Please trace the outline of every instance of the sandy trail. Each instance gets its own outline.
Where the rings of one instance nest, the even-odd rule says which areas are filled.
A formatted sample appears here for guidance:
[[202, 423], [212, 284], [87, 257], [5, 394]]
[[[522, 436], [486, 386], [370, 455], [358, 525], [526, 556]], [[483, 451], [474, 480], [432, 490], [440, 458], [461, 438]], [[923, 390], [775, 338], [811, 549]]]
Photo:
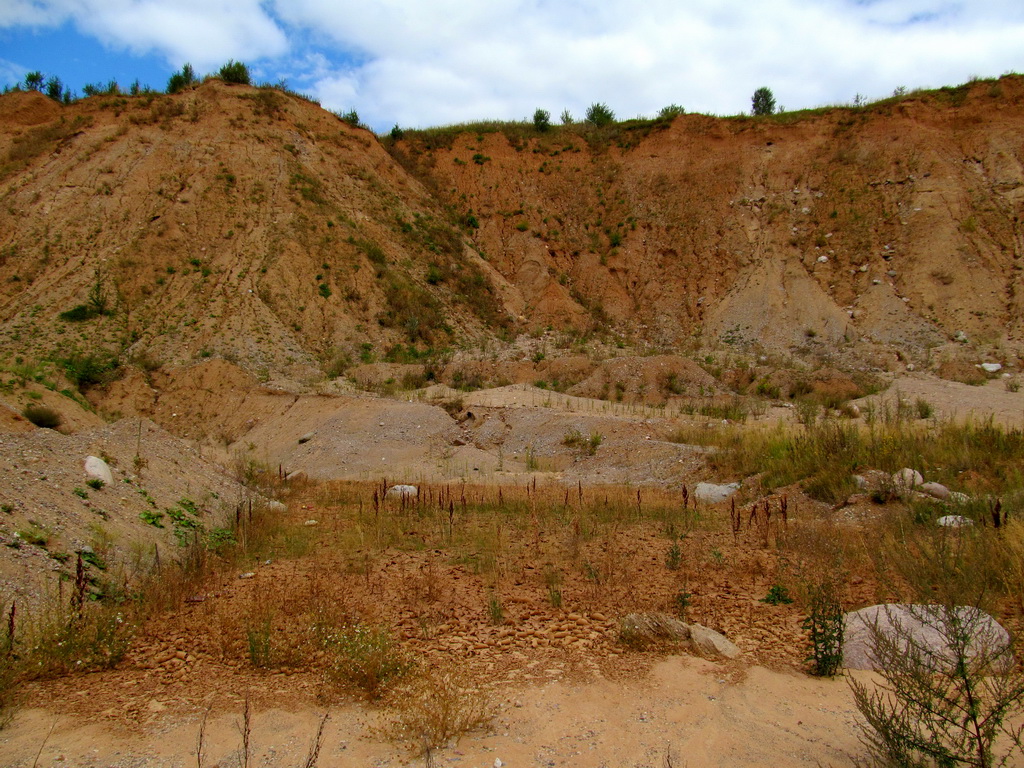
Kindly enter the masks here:
[[[668, 754], [675, 766], [848, 766], [860, 751], [852, 697], [844, 680], [815, 679], [798, 673], [709, 662], [686, 656], [674, 656], [659, 663], [642, 680], [623, 682], [597, 678], [587, 682], [556, 681], [530, 687], [498, 691], [500, 709], [489, 731], [469, 733], [456, 745], [435, 754], [434, 765], [489, 768], [495, 765], [532, 767], [629, 768], [664, 765]], [[38, 766], [80, 766], [84, 768], [179, 768], [196, 765], [196, 747], [201, 715], [194, 703], [176, 702], [167, 705], [153, 702], [149, 718], [129, 731], [108, 721], [85, 723], [41, 709], [24, 709], [0, 736], [0, 762], [13, 768], [28, 768], [39, 754]], [[421, 765], [426, 761], [373, 735], [372, 727], [381, 721], [378, 711], [355, 703], [321, 709], [312, 703], [254, 712], [251, 766], [302, 766], [322, 712], [330, 712], [318, 765], [322, 768]], [[241, 700], [236, 711], [212, 712], [207, 722], [203, 765], [225, 768], [241, 764]]]

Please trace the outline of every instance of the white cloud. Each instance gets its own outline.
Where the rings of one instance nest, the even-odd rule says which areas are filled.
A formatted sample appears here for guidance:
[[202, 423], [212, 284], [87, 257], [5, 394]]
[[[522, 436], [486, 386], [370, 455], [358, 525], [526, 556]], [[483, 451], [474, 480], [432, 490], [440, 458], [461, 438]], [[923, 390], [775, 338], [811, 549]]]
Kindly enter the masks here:
[[24, 67], [0, 58], [0, 86], [12, 86], [22, 81], [27, 71]]
[[814, 4], [803, 0], [767, 0], [763, 3], [655, 0], [641, 5], [625, 0], [495, 0], [491, 2], [388, 0], [368, 4], [345, 0], [277, 0], [276, 13], [292, 27], [314, 31], [321, 43], [356, 52], [365, 62], [313, 81], [313, 88], [328, 107], [345, 108], [353, 105], [334, 103], [341, 80], [345, 99], [354, 99], [361, 115], [378, 128], [391, 124], [422, 125], [488, 118], [523, 119], [540, 105], [557, 114], [567, 107], [578, 116], [594, 101], [606, 101], [621, 118], [650, 113], [673, 101], [693, 110], [727, 114], [749, 109], [750, 93], [763, 84], [773, 88], [779, 101], [792, 108], [852, 100], [856, 93], [884, 97], [897, 86], [938, 85], [963, 81], [972, 74], [998, 75], [1019, 60], [1019, 40], [1024, 38], [1024, 4], [999, 0], [828, 0]]
[[753, 89], [768, 84], [779, 102], [792, 109], [851, 100], [857, 93], [880, 98], [900, 85], [911, 87], [958, 83], [975, 74], [989, 76], [1020, 66], [1020, 42], [1024, 37], [1024, 4], [1018, 0], [699, 0], [432, 0], [63, 0], [0, 0], [0, 26], [55, 25], [67, 20], [110, 46], [160, 55], [175, 66], [188, 59], [202, 72], [231, 58], [247, 61], [266, 80], [285, 78], [297, 89], [314, 92], [329, 109], [355, 109], [375, 127], [426, 125], [485, 118], [519, 119], [541, 106], [557, 115], [566, 107], [579, 117], [591, 102], [605, 101], [621, 118], [654, 113], [664, 105], [677, 102], [689, 110], [725, 114], [748, 110]]
[[79, 29], [111, 47], [129, 50], [137, 54], [157, 53], [175, 66], [190, 60], [200, 71], [222, 63], [231, 58], [242, 60], [283, 55], [289, 49], [286, 35], [258, 0], [83, 0], [13, 0], [13, 4], [0, 10], [0, 27], [22, 25], [53, 27], [70, 20]]

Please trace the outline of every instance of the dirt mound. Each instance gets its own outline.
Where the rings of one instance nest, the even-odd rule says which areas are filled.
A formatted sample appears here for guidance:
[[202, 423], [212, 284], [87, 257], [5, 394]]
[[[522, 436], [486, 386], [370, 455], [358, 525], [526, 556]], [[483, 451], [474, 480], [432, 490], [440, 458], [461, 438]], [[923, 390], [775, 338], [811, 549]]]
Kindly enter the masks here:
[[8, 128], [40, 125], [57, 119], [62, 113], [61, 105], [40, 93], [33, 91], [16, 91], [0, 97], [0, 128]]
[[626, 357], [605, 361], [588, 377], [568, 390], [574, 395], [620, 401], [657, 403], [675, 395], [702, 396], [714, 394], [721, 388], [714, 378], [693, 361], [676, 355], [657, 355], [648, 357]]
[[[0, 491], [0, 572], [0, 592], [30, 602], [55, 594], [58, 579], [75, 575], [75, 553], [87, 551], [96, 557], [91, 567], [99, 583], [111, 578], [115, 581], [133, 568], [131, 557], [174, 559], [197, 524], [207, 529], [223, 527], [248, 492], [186, 442], [174, 437], [147, 420], [126, 420], [66, 436], [49, 429], [0, 436], [0, 473], [6, 479]], [[90, 484], [82, 463], [89, 455], [105, 458], [115, 481], [110, 485]], [[176, 524], [175, 514], [188, 523]]]

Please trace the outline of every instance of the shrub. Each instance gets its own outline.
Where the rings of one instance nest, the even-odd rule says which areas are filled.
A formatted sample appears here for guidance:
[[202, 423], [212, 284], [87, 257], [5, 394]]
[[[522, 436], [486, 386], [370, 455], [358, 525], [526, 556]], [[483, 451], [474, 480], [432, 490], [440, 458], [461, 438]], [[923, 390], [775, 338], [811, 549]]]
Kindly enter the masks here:
[[550, 127], [550, 112], [546, 110], [538, 108], [533, 115], [533, 123], [535, 128], [540, 132], [546, 132]]
[[314, 633], [330, 657], [325, 675], [329, 682], [342, 686], [355, 686], [372, 699], [379, 698], [387, 686], [407, 674], [412, 666], [412, 662], [395, 641], [387, 628], [369, 626], [358, 622], [353, 624], [339, 627], [321, 626], [314, 627]]
[[587, 122], [597, 127], [601, 127], [609, 125], [614, 122], [615, 118], [614, 112], [604, 103], [594, 103], [587, 109], [585, 118]]
[[198, 83], [198, 79], [195, 74], [194, 70], [190, 64], [186, 62], [180, 71], [173, 74], [169, 79], [166, 90], [168, 94], [174, 94], [191, 87]]
[[353, 127], [361, 127], [361, 122], [357, 111], [353, 108], [347, 112], [339, 114], [338, 117], [347, 124]]
[[776, 105], [775, 98], [771, 90], [766, 87], [760, 87], [754, 93], [752, 97], [752, 115], [759, 116], [770, 115], [774, 113]]
[[247, 85], [251, 85], [251, 77], [247, 66], [242, 62], [237, 62], [232, 59], [222, 66], [218, 72], [218, 77], [225, 82]]
[[38, 404], [32, 403], [25, 406], [22, 412], [23, 416], [27, 419], [34, 425], [41, 428], [52, 429], [56, 429], [61, 425], [63, 420], [60, 414], [54, 408]]
[[110, 381], [119, 364], [115, 356], [108, 352], [98, 352], [86, 354], [76, 352], [66, 357], [59, 359], [59, 363], [65, 374], [80, 390]]
[[1014, 752], [1024, 753], [1024, 732], [1005, 723], [1024, 708], [1024, 675], [1012, 661], [1011, 645], [992, 637], [982, 610], [947, 605], [911, 607], [912, 617], [938, 633], [945, 650], [932, 649], [912, 639], [909, 628], [890, 615], [891, 630], [883, 628], [880, 621], [868, 626], [870, 648], [882, 679], [881, 685], [870, 687], [852, 678], [850, 682], [856, 705], [863, 718], [864, 741], [873, 759], [885, 765], [991, 766], [1007, 764]]
[[685, 110], [682, 106], [675, 104], [671, 104], [664, 107], [658, 112], [658, 117], [662, 119], [672, 119], [678, 116], [685, 114]]
[[442, 748], [467, 732], [486, 725], [492, 716], [493, 705], [487, 692], [474, 687], [468, 674], [453, 665], [417, 677], [396, 691], [393, 697], [393, 718], [384, 729], [387, 736], [407, 743], [420, 753], [429, 755], [432, 750]]
[[560, 120], [563, 125], [572, 125], [575, 121], [571, 113], [568, 109], [564, 109], [560, 116]]

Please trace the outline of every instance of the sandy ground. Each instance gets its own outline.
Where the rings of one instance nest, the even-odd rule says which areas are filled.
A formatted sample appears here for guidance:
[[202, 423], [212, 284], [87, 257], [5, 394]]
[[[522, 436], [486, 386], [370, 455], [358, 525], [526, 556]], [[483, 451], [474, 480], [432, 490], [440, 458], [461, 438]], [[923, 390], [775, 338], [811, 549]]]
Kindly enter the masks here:
[[[436, 766], [579, 766], [583, 768], [632, 768], [667, 765], [666, 755], [674, 766], [847, 766], [859, 751], [855, 711], [847, 682], [729, 664], [718, 664], [680, 655], [660, 661], [644, 679], [624, 683], [600, 679], [588, 682], [554, 681], [540, 686], [499, 691], [500, 709], [489, 730], [470, 733], [455, 745], [434, 755]], [[51, 766], [176, 768], [195, 765], [200, 716], [194, 702], [152, 700], [150, 717], [129, 732], [103, 722], [81, 722], [40, 709], [24, 709], [0, 736], [0, 760], [11, 767]], [[259, 709], [252, 720], [252, 766], [300, 766], [305, 758], [321, 714], [330, 713], [318, 764], [322, 767], [424, 765], [426, 760], [371, 735], [379, 713], [358, 704], [319, 708], [311, 702], [305, 706]], [[212, 712], [207, 723], [203, 765], [225, 768], [241, 764], [241, 701], [236, 711]]]

